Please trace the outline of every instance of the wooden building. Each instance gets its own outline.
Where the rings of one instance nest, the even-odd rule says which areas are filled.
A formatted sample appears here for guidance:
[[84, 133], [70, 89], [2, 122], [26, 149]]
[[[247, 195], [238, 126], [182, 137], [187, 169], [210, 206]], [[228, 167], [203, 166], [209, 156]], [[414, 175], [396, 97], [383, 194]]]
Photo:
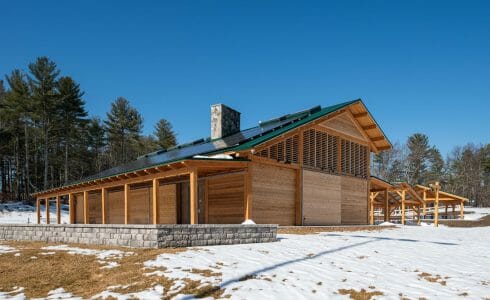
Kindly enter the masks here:
[[263, 122], [250, 129], [240, 130], [240, 114], [224, 105], [212, 105], [211, 110], [211, 137], [146, 155], [128, 164], [107, 170], [78, 182], [36, 193], [38, 208], [38, 224], [44, 212], [39, 211], [40, 201], [46, 201], [48, 210], [50, 201], [56, 201], [59, 221], [59, 204], [62, 199], [68, 199], [71, 223], [102, 224], [227, 224], [240, 223], [249, 218], [257, 223], [268, 223], [284, 225], [313, 225], [368, 224], [368, 210], [370, 190], [370, 153], [391, 149], [391, 144], [361, 100], [355, 100], [327, 107], [317, 107]]

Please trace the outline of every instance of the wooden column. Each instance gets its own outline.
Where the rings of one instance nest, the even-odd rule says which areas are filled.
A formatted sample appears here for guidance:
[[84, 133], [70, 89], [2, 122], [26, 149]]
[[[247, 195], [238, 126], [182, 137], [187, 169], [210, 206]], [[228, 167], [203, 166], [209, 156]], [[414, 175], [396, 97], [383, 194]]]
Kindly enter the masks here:
[[40, 199], [38, 196], [36, 199], [36, 206], [37, 224], [40, 224], [41, 218], [40, 203]]
[[385, 189], [384, 194], [385, 199], [384, 212], [384, 220], [385, 222], [389, 222], [390, 220], [390, 215], [389, 202], [389, 198], [388, 189]]
[[420, 224], [421, 220], [420, 219], [420, 209], [421, 209], [419, 205], [417, 208], [417, 224]]
[[190, 224], [198, 224], [198, 180], [197, 171], [198, 170], [194, 169], [190, 172], [190, 177], [189, 175], [190, 181]]
[[303, 225], [303, 209], [302, 205], [303, 193], [303, 172], [302, 168], [300, 168], [296, 170], [296, 184], [295, 205], [295, 225], [299, 226]]
[[252, 218], [252, 169], [252, 165], [250, 164], [244, 177], [245, 183], [245, 194], [244, 219], [247, 220], [251, 220]]
[[423, 213], [425, 219], [426, 213], [426, 208], [427, 210], [426, 201], [426, 194], [427, 194], [425, 190], [423, 192], [423, 202], [424, 200], [423, 207]]
[[159, 191], [159, 180], [155, 178], [154, 180], [153, 178], [152, 191], [152, 223], [154, 224], [158, 224], [159, 222], [159, 209], [158, 205]]
[[406, 194], [405, 190], [402, 190], [401, 193], [401, 224], [404, 225], [405, 225], [405, 192]]
[[101, 204], [102, 220], [102, 224], [106, 224], [107, 223], [106, 208], [107, 194], [107, 190], [106, 188], [102, 188], [101, 191]]
[[60, 195], [57, 195], [56, 198], [56, 206], [57, 220], [57, 224], [61, 224], [61, 210]]
[[49, 205], [49, 198], [47, 198], [45, 199], [46, 213], [46, 224], [50, 224], [50, 220]]
[[434, 223], [435, 227], [438, 227], [439, 215], [439, 188], [440, 190], [439, 182], [436, 182], [432, 187], [435, 194], [435, 204], [434, 219]]
[[130, 188], [128, 184], [124, 184], [124, 213], [125, 219], [124, 217], [125, 223], [125, 224], [129, 224], [129, 213], [130, 215], [129, 208], [129, 190]]
[[84, 191], [83, 194], [83, 208], [84, 224], [89, 224], [89, 214], [88, 197], [88, 191]]
[[460, 206], [460, 218], [463, 219], [464, 219], [464, 201], [461, 201]]
[[70, 224], [74, 224], [75, 222], [75, 217], [74, 208], [75, 210], [74, 202], [74, 198], [72, 193], [69, 193], [68, 198], [69, 196], [69, 216]]
[[370, 225], [374, 225], [374, 200], [378, 193], [371, 192], [369, 198], [369, 223]]

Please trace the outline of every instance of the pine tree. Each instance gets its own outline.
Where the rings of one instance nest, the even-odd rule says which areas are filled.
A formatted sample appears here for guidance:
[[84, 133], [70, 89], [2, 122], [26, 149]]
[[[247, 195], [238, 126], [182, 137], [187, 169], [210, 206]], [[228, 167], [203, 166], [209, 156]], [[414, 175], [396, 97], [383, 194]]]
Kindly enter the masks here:
[[85, 109], [85, 103], [82, 98], [85, 93], [80, 90], [80, 86], [70, 77], [61, 77], [57, 83], [57, 88], [59, 99], [59, 110], [58, 114], [59, 118], [61, 143], [64, 144], [64, 183], [66, 184], [69, 180], [69, 153], [74, 144], [73, 140], [80, 136], [82, 129], [86, 124], [87, 113]]
[[35, 109], [34, 113], [36, 118], [39, 123], [42, 132], [43, 142], [43, 159], [44, 165], [43, 170], [43, 188], [46, 189], [49, 187], [49, 179], [48, 181], [50, 167], [49, 156], [51, 132], [55, 125], [55, 119], [57, 116], [57, 112], [59, 105], [59, 98], [56, 91], [57, 79], [60, 72], [57, 68], [56, 63], [50, 60], [46, 57], [40, 57], [33, 63], [28, 65], [31, 75], [29, 78], [30, 87], [32, 91], [32, 97]]
[[103, 161], [103, 156], [105, 152], [105, 148], [107, 143], [106, 138], [106, 131], [103, 122], [99, 118], [95, 117], [90, 119], [87, 128], [87, 144], [88, 150], [93, 158], [93, 168], [91, 168], [91, 172], [100, 172], [104, 165]]
[[138, 145], [141, 135], [143, 119], [139, 112], [135, 108], [131, 106], [128, 100], [122, 97], [118, 97], [111, 105], [111, 111], [107, 115], [107, 119], [105, 123], [107, 127], [109, 148], [112, 164], [115, 165], [128, 162], [136, 158], [138, 153]]
[[407, 145], [409, 152], [407, 156], [408, 178], [408, 182], [411, 184], [423, 184], [425, 174], [427, 167], [427, 161], [429, 153], [429, 140], [426, 134], [416, 133], [408, 138]]
[[173, 128], [170, 122], [169, 122], [165, 119], [160, 119], [156, 124], [154, 130], [154, 136], [156, 137], [158, 146], [162, 149], [167, 149], [176, 145], [177, 142], [175, 132], [174, 134]]
[[428, 153], [428, 157], [429, 169], [426, 173], [425, 175], [424, 182], [427, 184], [431, 182], [438, 181], [443, 181], [444, 169], [444, 167], [445, 163], [439, 150], [434, 146], [429, 149]]

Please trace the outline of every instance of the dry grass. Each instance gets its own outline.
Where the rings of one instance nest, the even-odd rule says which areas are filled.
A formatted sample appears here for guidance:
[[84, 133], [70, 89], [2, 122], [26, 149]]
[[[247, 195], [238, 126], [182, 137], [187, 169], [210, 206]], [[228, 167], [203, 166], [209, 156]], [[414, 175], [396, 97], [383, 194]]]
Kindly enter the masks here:
[[424, 272], [418, 274], [418, 277], [421, 278], [425, 279], [426, 281], [434, 283], [438, 283], [444, 286], [446, 286], [446, 281], [442, 279], [443, 278], [439, 275], [438, 274], [434, 275]]
[[359, 292], [353, 289], [346, 290], [348, 289], [340, 289], [339, 288], [338, 293], [342, 295], [349, 295], [350, 299], [359, 300], [369, 300], [373, 298], [375, 296], [380, 296], [384, 295], [382, 292], [378, 291], [366, 291], [365, 289], [361, 289]]
[[485, 227], [490, 226], [490, 215], [487, 215], [478, 220], [439, 220], [439, 223], [445, 225], [449, 227]]
[[[147, 276], [143, 275], [153, 270], [143, 269], [143, 261], [154, 259], [157, 255], [165, 253], [176, 253], [187, 251], [186, 249], [133, 249], [113, 247], [78, 245], [69, 245], [81, 248], [102, 250], [117, 249], [125, 252], [132, 251], [135, 255], [125, 256], [120, 259], [109, 261], [116, 261], [121, 265], [112, 269], [102, 269], [102, 265], [98, 262], [96, 257], [91, 255], [77, 255], [69, 254], [65, 251], [56, 251], [51, 255], [43, 255], [39, 254], [47, 251], [40, 248], [53, 244], [37, 242], [5, 242], [4, 244], [17, 248], [20, 252], [9, 253], [0, 255], [0, 291], [10, 291], [17, 287], [23, 287], [27, 298], [38, 297], [46, 297], [49, 291], [62, 287], [68, 292], [83, 298], [88, 298], [107, 290], [109, 286], [122, 286], [126, 288], [117, 288], [112, 291], [122, 293], [131, 293], [148, 289], [158, 284], [162, 285], [167, 292], [175, 281], [163, 276]], [[204, 297], [218, 297], [224, 292], [217, 287], [205, 285], [198, 281], [186, 281], [186, 286], [177, 292]], [[34, 255], [38, 259], [31, 259]], [[17, 257], [15, 253], [21, 253]]]
[[299, 226], [297, 227], [282, 227], [278, 228], [278, 234], [297, 234], [302, 235], [315, 234], [323, 232], [343, 232], [364, 231], [379, 231], [383, 230], [392, 229], [396, 226], [314, 226], [310, 227], [306, 226]]

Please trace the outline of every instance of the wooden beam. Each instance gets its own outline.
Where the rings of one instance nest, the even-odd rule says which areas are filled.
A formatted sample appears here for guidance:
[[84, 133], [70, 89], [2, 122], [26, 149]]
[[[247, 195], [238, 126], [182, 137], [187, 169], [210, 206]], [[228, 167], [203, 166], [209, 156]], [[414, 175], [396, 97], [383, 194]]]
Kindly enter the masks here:
[[58, 194], [56, 197], [56, 208], [57, 220], [57, 224], [61, 224], [61, 204], [60, 197]]
[[88, 197], [88, 191], [84, 191], [83, 194], [83, 208], [84, 224], [89, 224], [89, 214]]
[[353, 117], [357, 119], [358, 118], [360, 118], [368, 116], [368, 113], [366, 112], [360, 112], [362, 113], [352, 114]]
[[40, 198], [38, 197], [36, 197], [36, 212], [37, 220], [37, 224], [40, 224], [41, 217], [40, 204]]
[[392, 148], [391, 146], [385, 146], [383, 147], [378, 147], [376, 148], [380, 151], [388, 150]]
[[303, 206], [302, 208], [303, 200], [303, 171], [302, 169], [298, 169], [297, 171], [296, 169], [296, 183], [295, 204], [295, 225], [299, 226], [303, 225]]
[[192, 169], [190, 173], [189, 179], [190, 181], [190, 223], [193, 224], [198, 224], [198, 182], [197, 169]]
[[126, 183], [124, 186], [124, 213], [125, 219], [124, 217], [125, 223], [125, 224], [129, 224], [129, 213], [130, 215], [129, 208], [129, 192], [130, 188], [129, 184]]
[[376, 136], [378, 137], [373, 137], [369, 139], [373, 142], [385, 140], [385, 137], [383, 136]]
[[69, 202], [69, 214], [70, 224], [75, 224], [75, 214], [74, 195], [71, 193], [68, 194]]
[[436, 182], [433, 186], [434, 191], [435, 195], [435, 202], [434, 223], [435, 227], [438, 227], [439, 219], [439, 193], [440, 187], [439, 182]]
[[368, 130], [375, 129], [377, 128], [377, 125], [373, 124], [372, 125], [362, 126], [363, 131], [364, 130]]
[[50, 224], [50, 220], [49, 205], [49, 198], [47, 198], [45, 199], [46, 217], [46, 224]]
[[155, 178], [152, 183], [152, 220], [153, 224], [158, 224], [159, 222], [159, 209], [158, 205], [159, 193], [159, 180]]
[[106, 188], [102, 188], [101, 191], [101, 201], [102, 219], [102, 224], [106, 224], [107, 223], [106, 208], [106, 203], [108, 194]]

